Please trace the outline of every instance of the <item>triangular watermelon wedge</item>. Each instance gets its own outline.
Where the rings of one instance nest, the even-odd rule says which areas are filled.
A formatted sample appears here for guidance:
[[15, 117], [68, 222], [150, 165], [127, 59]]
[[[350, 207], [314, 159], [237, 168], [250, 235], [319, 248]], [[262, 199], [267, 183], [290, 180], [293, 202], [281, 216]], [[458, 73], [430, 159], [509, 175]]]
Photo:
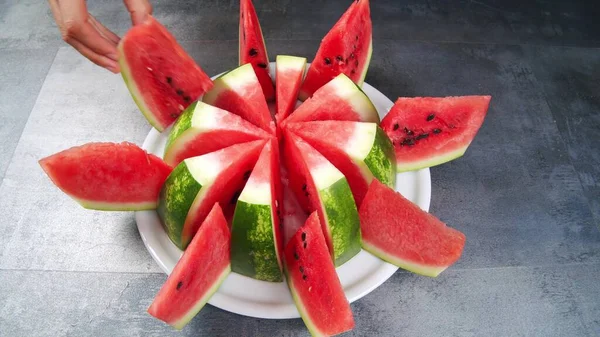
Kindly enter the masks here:
[[222, 75], [214, 81], [213, 89], [206, 93], [203, 97], [203, 102], [228, 111], [241, 117], [253, 124], [269, 132], [275, 132], [272, 117], [258, 79], [253, 69], [251, 64], [248, 63], [226, 73]]
[[253, 4], [251, 0], [240, 0], [240, 13], [239, 36], [239, 65], [243, 65], [247, 63], [251, 63], [263, 91], [265, 97], [267, 101], [272, 101], [275, 97], [275, 90], [273, 82], [269, 74], [269, 59], [260, 24]]
[[447, 226], [434, 216], [426, 212], [394, 190], [386, 186], [377, 180], [373, 180], [360, 208], [360, 216], [363, 248], [374, 255], [388, 262], [406, 270], [419, 274], [433, 277], [437, 276], [460, 258], [466, 239], [464, 234], [457, 230]]
[[308, 121], [338, 120], [343, 121], [355, 121], [379, 123], [380, 120], [376, 108], [366, 94], [349, 78], [345, 74], [340, 74], [316, 91], [314, 95], [299, 106], [288, 118], [283, 121], [282, 126], [286, 124]]
[[362, 86], [369, 66], [372, 53], [372, 25], [370, 15], [369, 0], [355, 0], [322, 40], [319, 48], [309, 68], [299, 94], [299, 99], [303, 101], [311, 96], [321, 87], [340, 74], [345, 74], [357, 85]]
[[158, 202], [160, 189], [171, 172], [172, 168], [155, 155], [148, 153], [134, 144], [127, 142], [120, 143], [95, 142], [73, 147], [44, 158], [38, 161], [42, 168], [57, 187], [84, 207], [88, 209], [114, 211], [134, 211], [156, 209]]
[[230, 263], [230, 234], [228, 225], [219, 204], [215, 203], [202, 225], [151, 304], [148, 310], [149, 314], [163, 321], [179, 330], [189, 323], [194, 316], [200, 311], [216, 291], [229, 274], [231, 270]]
[[213, 152], [204, 155], [186, 159], [179, 164], [168, 177], [161, 191], [158, 212], [160, 218], [171, 241], [184, 251], [216, 201], [219, 203], [226, 214], [234, 207], [236, 200], [257, 160], [261, 150], [267, 140], [258, 140], [251, 142], [238, 144]]
[[205, 154], [236, 144], [261, 139], [271, 138], [270, 134], [238, 116], [227, 111], [202, 102], [195, 102], [181, 115], [172, 128], [166, 146], [164, 157], [165, 162], [174, 167], [184, 159]]
[[328, 249], [319, 224], [319, 217], [316, 212], [311, 214], [304, 225], [298, 230], [285, 247], [285, 267], [287, 283], [298, 310], [304, 322], [312, 336], [332, 336], [354, 329], [355, 323], [351, 309], [329, 254]]
[[306, 58], [283, 55], [278, 55], [276, 59], [276, 119], [279, 123], [289, 116], [294, 109], [297, 102], [299, 89], [303, 79], [307, 61]]
[[346, 121], [319, 121], [315, 122], [294, 123], [287, 125], [287, 129], [300, 136], [322, 154], [344, 174], [352, 190], [357, 206], [361, 205], [370, 183], [375, 178], [391, 187], [395, 187], [396, 175], [395, 155], [391, 142], [383, 130], [375, 123], [352, 122]]
[[119, 42], [118, 50], [122, 76], [137, 106], [152, 126], [161, 132], [173, 123], [186, 107], [198, 99], [207, 91], [211, 89], [213, 84], [211, 80], [194, 60], [178, 43], [165, 27], [160, 24], [155, 18], [149, 16], [144, 22], [131, 28]]

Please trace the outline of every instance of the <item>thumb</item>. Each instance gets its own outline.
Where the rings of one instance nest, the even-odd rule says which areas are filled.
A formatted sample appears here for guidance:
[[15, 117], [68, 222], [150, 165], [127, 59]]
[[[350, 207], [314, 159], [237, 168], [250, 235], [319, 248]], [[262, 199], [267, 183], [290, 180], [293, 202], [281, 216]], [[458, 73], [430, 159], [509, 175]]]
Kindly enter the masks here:
[[142, 23], [146, 18], [147, 16], [152, 14], [153, 9], [151, 5], [148, 0], [124, 0], [124, 3], [131, 16], [131, 18], [133, 25], [137, 25]]

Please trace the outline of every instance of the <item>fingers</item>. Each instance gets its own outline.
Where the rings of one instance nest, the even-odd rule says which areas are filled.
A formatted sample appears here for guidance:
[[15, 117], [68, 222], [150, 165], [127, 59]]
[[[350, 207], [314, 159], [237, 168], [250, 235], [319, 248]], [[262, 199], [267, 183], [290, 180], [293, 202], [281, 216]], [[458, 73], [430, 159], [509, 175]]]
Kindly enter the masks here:
[[148, 0], [124, 0], [125, 5], [130, 13], [133, 25], [137, 25], [142, 23], [145, 19], [147, 15], [151, 15], [153, 9], [151, 5]]
[[97, 65], [106, 69], [116, 74], [120, 72], [119, 64], [114, 60], [105, 56], [100, 55], [77, 40], [73, 40], [69, 43], [84, 56]]
[[89, 18], [90, 22], [99, 33], [105, 38], [112, 42], [116, 45], [119, 43], [120, 39], [116, 34], [111, 31], [99, 22], [91, 15], [89, 15]]

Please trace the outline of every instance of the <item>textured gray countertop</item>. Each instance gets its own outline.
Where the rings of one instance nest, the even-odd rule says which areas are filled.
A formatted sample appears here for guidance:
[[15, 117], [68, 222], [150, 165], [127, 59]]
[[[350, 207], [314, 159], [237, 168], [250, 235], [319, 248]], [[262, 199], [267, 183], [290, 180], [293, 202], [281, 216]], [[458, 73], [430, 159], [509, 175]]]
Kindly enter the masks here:
[[[582, 2], [512, 1], [372, 1], [374, 53], [366, 81], [394, 100], [395, 96], [491, 94], [493, 98], [486, 121], [464, 158], [431, 169], [432, 185], [431, 212], [466, 234], [467, 242], [462, 259], [435, 280], [400, 271], [370, 294], [351, 305], [358, 325], [351, 336], [600, 336], [600, 67], [600, 27], [593, 9]], [[0, 1], [0, 290], [0, 336], [308, 336], [301, 320], [265, 320], [239, 316], [208, 305], [181, 333], [150, 317], [145, 311], [166, 278], [143, 246], [132, 213], [112, 213], [84, 210], [50, 183], [36, 161], [62, 149], [92, 141], [129, 141], [140, 144], [151, 128], [138, 111], [120, 77], [98, 68], [61, 42], [45, 1]], [[153, 1], [156, 15], [211, 76], [233, 67], [237, 60], [238, 1], [157, 1]], [[285, 53], [313, 58], [319, 41], [347, 6], [349, 1], [255, 0], [270, 55]], [[99, 20], [122, 35], [130, 25], [120, 0], [89, 2], [90, 10]]]

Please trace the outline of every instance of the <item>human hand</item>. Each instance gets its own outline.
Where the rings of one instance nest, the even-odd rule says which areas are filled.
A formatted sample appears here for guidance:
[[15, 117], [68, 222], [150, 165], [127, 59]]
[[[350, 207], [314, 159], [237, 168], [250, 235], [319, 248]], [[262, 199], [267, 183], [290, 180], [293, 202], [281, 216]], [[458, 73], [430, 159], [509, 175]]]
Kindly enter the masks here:
[[[120, 39], [119, 37], [100, 23], [88, 12], [85, 0], [48, 0], [55, 20], [61, 33], [63, 40], [80, 52], [81, 54], [96, 64], [109, 70], [114, 73], [118, 73], [120, 71], [118, 63], [117, 45]], [[148, 0], [124, 0], [125, 5], [130, 14], [133, 25], [141, 24], [148, 14], [152, 14], [152, 7]]]

